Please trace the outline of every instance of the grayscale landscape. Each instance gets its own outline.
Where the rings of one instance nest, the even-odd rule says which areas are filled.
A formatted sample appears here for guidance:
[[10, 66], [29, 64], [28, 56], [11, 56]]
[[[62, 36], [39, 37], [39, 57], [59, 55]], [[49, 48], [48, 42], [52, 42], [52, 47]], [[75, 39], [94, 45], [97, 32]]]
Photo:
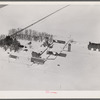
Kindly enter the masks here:
[[41, 91], [42, 90], [55, 90], [59, 91], [64, 90], [64, 91], [75, 90], [100, 90], [100, 33], [100, 5], [76, 5], [67, 3], [62, 5], [34, 5], [36, 4], [29, 5], [9, 5], [5, 6], [1, 5], [0, 8], [0, 91], [15, 90], [33, 90], [33, 91], [37, 90]]

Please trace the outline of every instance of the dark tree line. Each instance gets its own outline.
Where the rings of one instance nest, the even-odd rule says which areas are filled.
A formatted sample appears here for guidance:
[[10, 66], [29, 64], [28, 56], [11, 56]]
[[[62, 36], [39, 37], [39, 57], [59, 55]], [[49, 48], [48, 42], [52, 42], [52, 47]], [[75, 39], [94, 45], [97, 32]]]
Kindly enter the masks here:
[[5, 35], [0, 35], [0, 47], [3, 47], [6, 51], [9, 47], [10, 51], [14, 50], [15, 52], [22, 48], [23, 48], [23, 44], [22, 46], [18, 40], [20, 39], [23, 40], [36, 41], [43, 42], [41, 41], [45, 40], [45, 42], [48, 37], [48, 42], [52, 42], [53, 40], [53, 35], [47, 34], [49, 33], [42, 32], [38, 32], [34, 30], [30, 29], [27, 29], [23, 31], [16, 34], [14, 34], [20, 30], [22, 29], [18, 28], [17, 29], [13, 29], [9, 30], [9, 34], [7, 36]]
[[15, 52], [19, 50], [25, 46], [21, 45], [19, 41], [18, 42], [16, 38], [14, 38], [14, 39], [9, 36], [4, 37], [6, 38], [0, 40], [0, 47], [4, 48], [5, 52], [7, 49], [10, 49], [10, 51], [14, 50]]
[[[49, 34], [45, 32], [38, 32], [34, 30], [30, 29], [27, 29], [23, 31], [18, 33], [15, 35], [13, 36], [17, 38], [17, 39], [26, 40], [33, 41], [37, 41], [41, 42], [47, 38], [48, 36], [49, 41], [52, 42], [53, 40], [53, 35]], [[13, 29], [9, 30], [9, 35], [11, 35], [15, 33], [20, 30], [22, 29], [18, 28], [17, 29]]]

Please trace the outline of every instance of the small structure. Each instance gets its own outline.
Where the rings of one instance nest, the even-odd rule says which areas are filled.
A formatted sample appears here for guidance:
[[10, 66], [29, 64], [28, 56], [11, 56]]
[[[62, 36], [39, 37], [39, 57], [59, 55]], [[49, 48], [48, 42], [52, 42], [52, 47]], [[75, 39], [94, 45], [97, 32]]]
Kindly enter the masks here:
[[69, 43], [68, 46], [68, 52], [71, 52], [71, 43]]
[[63, 44], [67, 43], [66, 42], [62, 40], [53, 40], [53, 42]]
[[31, 45], [32, 43], [33, 42], [29, 42], [28, 45]]
[[32, 61], [35, 65], [35, 63], [38, 64], [44, 64], [45, 63], [45, 59], [35, 57], [31, 57], [31, 63]]
[[67, 55], [64, 53], [59, 53], [58, 56], [62, 57], [66, 57]]
[[9, 57], [14, 59], [18, 59], [18, 56], [10, 54], [9, 53]]
[[24, 49], [24, 51], [28, 51], [28, 49]]
[[93, 43], [89, 42], [88, 46], [88, 50], [94, 49], [92, 50], [96, 51], [98, 49], [100, 52], [100, 43]]
[[64, 53], [59, 53], [51, 51], [47, 51], [47, 54], [56, 56], [65, 57], [66, 57], [66, 54]]
[[39, 53], [32, 51], [31, 63], [32, 62], [35, 64], [44, 64], [45, 60], [46, 59], [41, 58], [41, 53]]
[[41, 54], [36, 52], [32, 51], [32, 57], [35, 57], [40, 58]]

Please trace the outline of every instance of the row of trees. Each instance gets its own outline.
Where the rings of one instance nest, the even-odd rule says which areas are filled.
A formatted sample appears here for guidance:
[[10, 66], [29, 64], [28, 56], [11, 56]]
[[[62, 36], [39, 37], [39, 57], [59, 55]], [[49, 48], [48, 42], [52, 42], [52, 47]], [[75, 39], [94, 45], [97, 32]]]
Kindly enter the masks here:
[[34, 30], [30, 29], [26, 29], [20, 32], [17, 31], [20, 31], [22, 29], [18, 28], [17, 29], [13, 29], [9, 30], [9, 35], [13, 35], [14, 33], [18, 32], [18, 33], [13, 36], [16, 37], [18, 39], [26, 40], [33, 41], [37, 41], [41, 42], [47, 38], [48, 36], [49, 41], [52, 42], [53, 40], [53, 35], [51, 35], [45, 32], [38, 32]]
[[2, 34], [1, 36], [0, 34], [0, 47], [3, 47], [6, 51], [9, 47], [10, 50], [13, 50], [18, 51], [19, 50], [21, 46], [19, 42], [16, 40], [20, 39], [22, 40], [37, 41], [42, 42], [44, 39], [45, 41], [48, 40], [48, 42], [52, 42], [53, 40], [53, 35], [47, 34], [49, 33], [42, 32], [38, 32], [34, 30], [30, 29], [27, 29], [23, 31], [19, 31], [22, 29], [18, 28], [17, 29], [13, 29], [9, 30], [9, 32], [8, 36]]
[[5, 52], [7, 49], [10, 49], [10, 51], [14, 50], [15, 52], [24, 47], [25, 46], [21, 45], [19, 41], [18, 42], [16, 38], [14, 39], [9, 36], [4, 37], [6, 38], [0, 40], [0, 47], [4, 48]]

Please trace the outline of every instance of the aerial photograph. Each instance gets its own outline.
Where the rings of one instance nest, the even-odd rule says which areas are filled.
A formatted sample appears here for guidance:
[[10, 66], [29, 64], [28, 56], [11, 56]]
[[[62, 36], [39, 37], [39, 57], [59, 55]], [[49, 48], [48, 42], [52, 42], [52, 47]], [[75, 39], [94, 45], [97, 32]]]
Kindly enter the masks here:
[[28, 4], [6, 4], [0, 3], [0, 91], [13, 91], [11, 90], [18, 91], [46, 91], [50, 90], [59, 91], [77, 91], [79, 90], [84, 91], [100, 90], [100, 5], [95, 4], [77, 4], [79, 3], [74, 4], [66, 2], [67, 3], [51, 3], [53, 4], [45, 3], [40, 3], [34, 4], [36, 3]]

